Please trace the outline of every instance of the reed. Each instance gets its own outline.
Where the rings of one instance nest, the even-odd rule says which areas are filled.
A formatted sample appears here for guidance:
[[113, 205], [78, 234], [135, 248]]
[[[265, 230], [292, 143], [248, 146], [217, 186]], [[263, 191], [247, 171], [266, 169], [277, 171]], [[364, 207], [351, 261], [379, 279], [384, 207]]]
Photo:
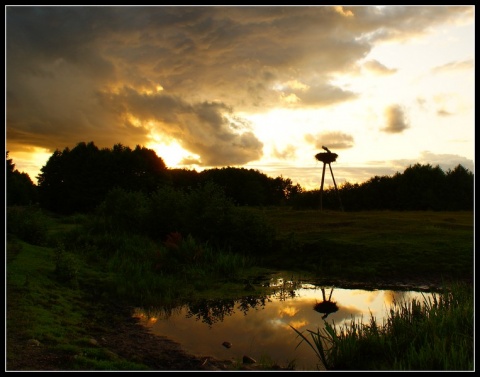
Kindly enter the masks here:
[[292, 328], [300, 339], [299, 345], [304, 342], [315, 352], [324, 367], [328, 370], [418, 370], [471, 371], [474, 367], [474, 312], [472, 287], [464, 284], [452, 284], [430, 298], [424, 298], [423, 302], [413, 299], [409, 302], [394, 302], [389, 309], [388, 315], [381, 326], [371, 313], [370, 323], [363, 323], [362, 319], [352, 319], [350, 324], [338, 327], [333, 323], [324, 322], [325, 327], [315, 330], [307, 330], [307, 334]]
[[106, 267], [107, 271], [112, 274], [114, 281], [113, 287], [119, 299], [126, 300], [137, 305], [152, 305], [174, 301], [179, 297], [188, 297], [191, 293], [192, 286], [196, 291], [202, 291], [212, 286], [213, 282], [223, 280], [227, 275], [229, 280], [240, 279], [245, 271], [254, 264], [251, 257], [225, 250], [214, 248], [207, 243], [198, 241], [191, 236], [182, 237], [178, 232], [170, 235], [162, 245], [154, 242], [147, 237], [128, 235], [117, 238], [117, 249], [108, 260]]

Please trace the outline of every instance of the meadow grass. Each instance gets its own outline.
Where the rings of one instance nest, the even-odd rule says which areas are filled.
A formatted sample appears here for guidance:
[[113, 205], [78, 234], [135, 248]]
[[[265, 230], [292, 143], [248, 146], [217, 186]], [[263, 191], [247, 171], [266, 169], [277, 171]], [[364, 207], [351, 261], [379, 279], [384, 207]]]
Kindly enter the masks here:
[[[10, 218], [12, 229], [27, 238], [27, 242], [9, 233], [7, 237], [7, 336], [14, 336], [23, 340], [35, 339], [55, 350], [75, 356], [68, 370], [118, 370], [141, 369], [145, 367], [97, 350], [88, 341], [84, 319], [105, 315], [98, 303], [117, 299], [130, 305], [168, 305], [184, 298], [219, 298], [241, 296], [245, 279], [279, 269], [310, 271], [334, 278], [343, 276], [347, 280], [386, 276], [423, 277], [432, 275], [462, 280], [473, 278], [473, 212], [366, 212], [357, 213], [306, 211], [294, 211], [287, 208], [244, 209], [261, 214], [277, 231], [277, 248], [265, 251], [263, 255], [243, 255], [227, 249], [215, 249], [210, 245], [187, 236], [175, 244], [154, 241], [143, 235], [105, 232], [99, 223], [93, 227], [85, 226], [93, 220], [87, 216], [51, 216], [35, 211], [35, 221], [15, 211]], [[392, 313], [391, 322], [380, 328], [373, 321], [368, 328], [355, 324], [336, 335], [336, 329], [326, 327], [329, 333], [311, 332], [312, 344], [326, 364], [335, 368], [418, 369], [470, 369], [472, 361], [473, 317], [473, 301], [471, 292], [454, 287], [449, 295], [423, 305], [400, 306]], [[336, 349], [319, 348], [325, 336], [335, 340]], [[409, 309], [420, 313], [421, 320], [409, 323]], [[380, 355], [375, 363], [364, 365], [367, 351], [372, 355]], [[15, 357], [7, 341], [7, 360]], [[28, 237], [30, 230], [36, 237]], [[382, 361], [384, 353], [390, 356]]]
[[56, 249], [49, 247], [36, 246], [19, 240], [10, 240], [7, 244], [8, 265], [6, 271], [7, 294], [6, 301], [6, 346], [6, 362], [15, 359], [16, 355], [11, 345], [18, 342], [27, 345], [29, 340], [33, 340], [55, 352], [71, 356], [71, 362], [63, 367], [67, 370], [127, 370], [146, 369], [143, 365], [131, 362], [101, 351], [91, 343], [86, 324], [101, 311], [97, 303], [93, 302], [85, 295], [85, 290], [90, 291], [87, 287], [88, 281], [94, 282], [91, 287], [102, 284], [105, 277], [86, 266], [79, 260], [78, 265], [82, 289], [57, 274]]
[[262, 213], [267, 222], [276, 229], [278, 245], [277, 252], [264, 258], [264, 263], [272, 267], [286, 265], [299, 270], [309, 271], [332, 278], [344, 278], [348, 280], [375, 280], [418, 277], [433, 278], [440, 281], [451, 280], [473, 280], [473, 252], [474, 232], [472, 211], [446, 212], [420, 211], [386, 211], [352, 212], [307, 210], [296, 210], [286, 207], [250, 208], [251, 211]]

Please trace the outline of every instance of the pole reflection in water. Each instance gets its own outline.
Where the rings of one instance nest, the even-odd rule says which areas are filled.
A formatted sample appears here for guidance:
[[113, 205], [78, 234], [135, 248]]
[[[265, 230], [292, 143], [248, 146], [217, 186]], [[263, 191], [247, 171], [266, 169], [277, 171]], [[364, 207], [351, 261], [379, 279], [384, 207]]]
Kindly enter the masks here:
[[320, 313], [323, 313], [322, 319], [326, 319], [328, 316], [330, 314], [338, 311], [338, 306], [335, 301], [331, 301], [331, 297], [334, 289], [334, 287], [331, 288], [330, 294], [328, 300], [325, 299], [325, 288], [322, 287], [321, 289], [323, 301], [319, 302], [314, 305], [314, 310]]
[[[398, 303], [415, 299], [422, 302], [431, 294], [412, 291], [367, 290], [335, 288], [275, 279], [270, 282], [272, 293], [265, 296], [256, 296], [252, 294], [239, 299], [207, 300], [186, 304], [171, 310], [148, 312], [138, 309], [137, 314], [142, 324], [150, 328], [154, 334], [165, 336], [181, 344], [187, 352], [200, 356], [211, 356], [218, 359], [241, 361], [244, 354], [258, 361], [267, 361], [274, 362], [281, 366], [286, 366], [294, 360], [295, 370], [318, 370], [321, 366], [312, 349], [305, 343], [298, 345], [300, 340], [290, 326], [301, 332], [308, 330], [316, 330], [324, 327], [324, 322], [334, 323], [337, 328], [351, 323], [352, 318], [368, 323], [372, 314], [380, 326], [386, 318], [387, 310], [394, 301]], [[325, 288], [330, 290], [328, 300], [325, 295]]]

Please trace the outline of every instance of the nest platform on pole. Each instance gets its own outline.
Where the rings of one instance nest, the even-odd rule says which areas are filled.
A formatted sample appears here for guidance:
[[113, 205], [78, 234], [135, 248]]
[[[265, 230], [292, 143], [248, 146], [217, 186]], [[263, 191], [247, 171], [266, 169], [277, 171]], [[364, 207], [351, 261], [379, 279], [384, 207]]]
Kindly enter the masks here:
[[315, 157], [317, 160], [323, 162], [323, 167], [321, 183], [320, 192], [320, 210], [323, 210], [323, 201], [322, 201], [324, 181], [325, 171], [326, 165], [328, 164], [334, 184], [335, 189], [340, 203], [340, 208], [343, 212], [343, 208], [340, 197], [331, 166], [331, 163], [336, 161], [338, 154], [331, 152], [327, 147], [323, 146], [321, 147], [327, 152], [321, 152], [316, 154]]

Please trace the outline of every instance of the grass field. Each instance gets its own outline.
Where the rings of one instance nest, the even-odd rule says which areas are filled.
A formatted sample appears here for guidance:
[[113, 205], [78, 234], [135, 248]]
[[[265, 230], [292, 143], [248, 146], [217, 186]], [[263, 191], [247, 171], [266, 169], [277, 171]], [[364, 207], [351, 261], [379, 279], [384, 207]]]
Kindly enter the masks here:
[[382, 211], [362, 212], [320, 211], [308, 210], [300, 211], [278, 207], [265, 209], [252, 209], [264, 216], [277, 231], [277, 237], [283, 245], [289, 245], [278, 250], [278, 254], [267, 258], [267, 263], [271, 263], [279, 267], [288, 266], [315, 272], [333, 278], [338, 277], [356, 280], [364, 280], [410, 278], [447, 279], [472, 281], [474, 261], [473, 254], [474, 239], [473, 212], [433, 212], [429, 211], [407, 212]]
[[[259, 265], [253, 266], [252, 271], [259, 267], [275, 270], [298, 270], [312, 273], [316, 278], [322, 279], [375, 283], [399, 280], [473, 281], [474, 269], [474, 212], [368, 212], [298, 211], [284, 207], [274, 208], [244, 208], [262, 216], [276, 231], [276, 249], [258, 257]], [[70, 370], [121, 370], [150, 369], [142, 361], [118, 356], [92, 343], [92, 332], [110, 333], [112, 313], [104, 311], [101, 304], [109, 301], [109, 288], [114, 280], [111, 274], [88, 263], [81, 253], [76, 255], [74, 260], [64, 259], [68, 254], [61, 256], [53, 246], [55, 238], [80, 225], [87, 218], [79, 217], [47, 217], [35, 228], [27, 220], [25, 231], [16, 230], [27, 238], [33, 234], [29, 229], [39, 229], [34, 240], [43, 240], [42, 246], [8, 237], [6, 256], [6, 311], [7, 349], [6, 358], [9, 364], [18, 365], [19, 357], [35, 370], [51, 370], [52, 364], [59, 368], [58, 357], [68, 361], [60, 367]], [[43, 356], [37, 359], [41, 365], [29, 353], [29, 341], [40, 341], [47, 354], [54, 356], [49, 365]], [[72, 274], [77, 278], [64, 281], [58, 278], [67, 278]]]

